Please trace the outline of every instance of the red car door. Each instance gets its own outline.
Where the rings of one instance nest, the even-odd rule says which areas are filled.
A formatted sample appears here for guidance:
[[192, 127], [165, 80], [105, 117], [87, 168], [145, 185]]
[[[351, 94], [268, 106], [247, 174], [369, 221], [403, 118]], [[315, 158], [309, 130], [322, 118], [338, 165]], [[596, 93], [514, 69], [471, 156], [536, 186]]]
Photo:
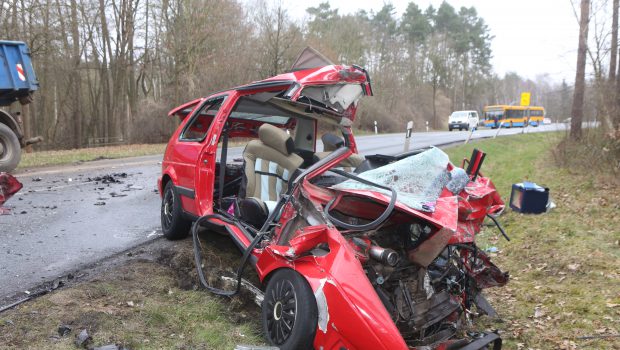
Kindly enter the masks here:
[[208, 136], [213, 121], [216, 117], [220, 108], [226, 99], [226, 95], [222, 95], [205, 100], [198, 108], [195, 108], [189, 120], [180, 131], [170, 152], [169, 159], [164, 159], [164, 162], [172, 162], [176, 173], [176, 187], [177, 191], [180, 195], [182, 206], [185, 211], [192, 214], [198, 214], [195, 203], [196, 194], [195, 187], [196, 164], [200, 157], [204, 145], [211, 142]]

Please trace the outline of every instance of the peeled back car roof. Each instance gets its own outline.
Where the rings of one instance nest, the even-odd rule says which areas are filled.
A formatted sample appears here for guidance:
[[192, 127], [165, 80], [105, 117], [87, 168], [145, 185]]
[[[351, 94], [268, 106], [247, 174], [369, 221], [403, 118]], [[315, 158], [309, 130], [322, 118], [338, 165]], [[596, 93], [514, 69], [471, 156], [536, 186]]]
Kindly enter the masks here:
[[286, 82], [304, 84], [323, 84], [346, 83], [363, 83], [367, 82], [366, 76], [362, 74], [345, 74], [348, 72], [353, 72], [359, 70], [356, 68], [351, 66], [339, 65], [330, 65], [326, 66], [301, 70], [285, 73], [259, 81], [251, 83], [247, 85], [241, 86], [234, 89], [248, 89], [249, 87], [256, 86], [260, 87], [261, 85], [270, 84], [276, 84]]
[[[262, 102], [267, 102], [289, 111], [315, 118], [319, 117], [315, 112], [319, 112], [323, 117], [327, 117], [333, 123], [339, 123], [349, 105], [355, 102], [364, 95], [372, 95], [368, 73], [362, 68], [357, 66], [335, 65], [318, 67], [294, 71], [282, 74], [263, 80], [214, 93], [213, 96], [229, 91], [248, 91], [274, 88], [279, 91], [286, 90], [286, 96], [269, 96]], [[312, 97], [319, 96], [328, 100], [322, 101], [329, 108], [323, 108], [305, 100], [301, 102], [297, 100], [301, 95], [303, 89], [304, 95]], [[169, 112], [169, 116], [183, 110], [200, 103], [201, 98], [178, 107]], [[325, 93], [320, 93], [315, 90], [328, 89]]]

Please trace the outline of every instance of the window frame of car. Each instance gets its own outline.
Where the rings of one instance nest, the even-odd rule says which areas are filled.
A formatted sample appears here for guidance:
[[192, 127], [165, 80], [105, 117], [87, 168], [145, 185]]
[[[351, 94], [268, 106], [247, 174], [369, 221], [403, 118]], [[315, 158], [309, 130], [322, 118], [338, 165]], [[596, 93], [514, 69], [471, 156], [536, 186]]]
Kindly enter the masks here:
[[[185, 125], [179, 135], [178, 140], [180, 142], [195, 142], [202, 143], [206, 138], [212, 125], [225, 102], [228, 97], [228, 94], [224, 95], [219, 95], [205, 100], [196, 110]], [[197, 119], [205, 109], [205, 108], [209, 108], [218, 102], [218, 100], [220, 105], [217, 110], [206, 131], [201, 138], [185, 138], [185, 134], [191, 126]]]

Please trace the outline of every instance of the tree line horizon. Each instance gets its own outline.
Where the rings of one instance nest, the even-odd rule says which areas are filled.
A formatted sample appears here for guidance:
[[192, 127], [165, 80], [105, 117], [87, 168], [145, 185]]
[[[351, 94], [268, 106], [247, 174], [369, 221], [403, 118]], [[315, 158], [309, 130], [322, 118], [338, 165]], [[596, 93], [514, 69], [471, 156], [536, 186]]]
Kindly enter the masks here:
[[[327, 2], [306, 9], [307, 21], [294, 20], [282, 4], [259, 0], [252, 4], [232, 0], [0, 0], [0, 39], [19, 40], [28, 43], [40, 85], [24, 121], [28, 136], [42, 135], [45, 140], [37, 149], [61, 149], [120, 143], [151, 143], [166, 142], [178, 122], [166, 116], [167, 111], [183, 103], [219, 90], [266, 78], [287, 71], [303, 47], [311, 46], [336, 63], [360, 65], [368, 69], [372, 79], [375, 96], [362, 100], [356, 120], [358, 129], [373, 130], [375, 119], [383, 132], [401, 132], [411, 119], [418, 130], [427, 122], [433, 129], [446, 129], [448, 116], [453, 110], [473, 109], [481, 111], [483, 106], [518, 101], [521, 92], [532, 92], [532, 103], [545, 106], [548, 116], [561, 120], [569, 117], [573, 89], [565, 82], [554, 82], [545, 74], [533, 80], [524, 78], [513, 72], [500, 76], [493, 71], [491, 43], [493, 39], [486, 23], [473, 6], [456, 8], [445, 1], [437, 7], [422, 8], [412, 1], [400, 15], [391, 4], [386, 4], [377, 12], [361, 9], [351, 14], [342, 14]], [[585, 112], [594, 111], [596, 104], [586, 101]]]

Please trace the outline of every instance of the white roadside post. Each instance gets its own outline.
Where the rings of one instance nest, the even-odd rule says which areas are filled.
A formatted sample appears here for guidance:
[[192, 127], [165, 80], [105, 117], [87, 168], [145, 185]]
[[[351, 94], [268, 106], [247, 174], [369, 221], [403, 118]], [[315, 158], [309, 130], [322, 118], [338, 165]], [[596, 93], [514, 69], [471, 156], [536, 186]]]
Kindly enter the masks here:
[[466, 139], [464, 144], [467, 144], [470, 140], [473, 134], [477, 127], [478, 126], [474, 126], [470, 128], [470, 131], [468, 136], [467, 139]]
[[374, 121], [374, 130], [375, 134], [378, 134], [378, 130], [377, 121]]
[[492, 138], [496, 138], [498, 135], [504, 123], [503, 121], [501, 122], [500, 123], [498, 127], [498, 129], [494, 137]]
[[430, 122], [426, 121], [426, 132], [429, 132], [429, 123]]
[[410, 141], [412, 133], [413, 127], [413, 121], [409, 121], [406, 126], [406, 130], [404, 148], [404, 152], [408, 152], [410, 147]]

